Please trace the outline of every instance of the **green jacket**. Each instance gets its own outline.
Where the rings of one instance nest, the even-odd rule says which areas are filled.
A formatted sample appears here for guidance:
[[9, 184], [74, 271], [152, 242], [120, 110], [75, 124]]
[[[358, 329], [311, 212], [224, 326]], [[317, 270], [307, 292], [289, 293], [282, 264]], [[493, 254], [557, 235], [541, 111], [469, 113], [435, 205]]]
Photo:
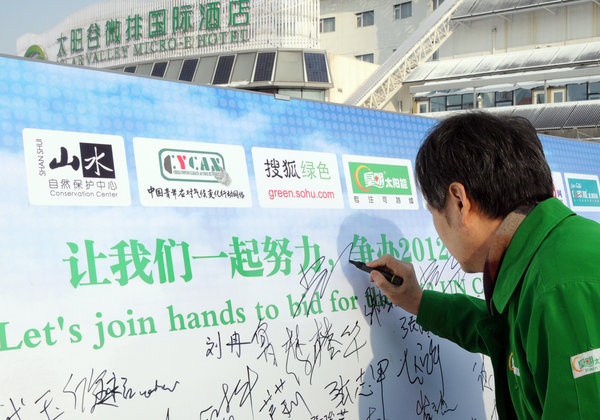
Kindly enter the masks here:
[[494, 370], [497, 409], [501, 419], [600, 419], [600, 224], [576, 215], [554, 197], [539, 203], [527, 216], [517, 230], [504, 256], [492, 298], [492, 315], [488, 314], [484, 301], [470, 296], [429, 291], [424, 291], [417, 319], [422, 327], [459, 345], [469, 351], [490, 355]]

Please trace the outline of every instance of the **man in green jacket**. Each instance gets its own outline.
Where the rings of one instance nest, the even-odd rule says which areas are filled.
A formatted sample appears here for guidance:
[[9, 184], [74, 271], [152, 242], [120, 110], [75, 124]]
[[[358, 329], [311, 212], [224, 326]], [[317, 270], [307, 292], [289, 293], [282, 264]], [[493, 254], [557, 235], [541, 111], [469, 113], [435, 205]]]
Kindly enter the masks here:
[[368, 264], [372, 267], [384, 267], [405, 279], [403, 286], [394, 286], [375, 270], [370, 277], [392, 302], [417, 316], [417, 322], [426, 329], [459, 345], [469, 351], [489, 355], [494, 368], [496, 403], [500, 418], [539, 419], [600, 419], [600, 224], [576, 215], [554, 197], [551, 173], [535, 130], [526, 120], [518, 118], [498, 118], [484, 113], [467, 113], [452, 117], [438, 124], [425, 140], [418, 153], [415, 167], [417, 179], [439, 236], [465, 272], [483, 272], [485, 300], [463, 295], [441, 293], [422, 289], [417, 280], [413, 266], [388, 255]]

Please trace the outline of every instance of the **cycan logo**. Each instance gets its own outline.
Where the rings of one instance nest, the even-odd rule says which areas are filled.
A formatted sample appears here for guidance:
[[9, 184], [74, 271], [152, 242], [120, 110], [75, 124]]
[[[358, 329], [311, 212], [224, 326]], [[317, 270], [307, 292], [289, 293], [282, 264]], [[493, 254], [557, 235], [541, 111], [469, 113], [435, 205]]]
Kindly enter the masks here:
[[188, 150], [168, 149], [163, 149], [159, 151], [159, 159], [162, 178], [172, 181], [185, 181], [215, 183], [226, 183], [228, 176], [225, 167], [225, 161], [221, 154], [214, 152], [209, 152]]

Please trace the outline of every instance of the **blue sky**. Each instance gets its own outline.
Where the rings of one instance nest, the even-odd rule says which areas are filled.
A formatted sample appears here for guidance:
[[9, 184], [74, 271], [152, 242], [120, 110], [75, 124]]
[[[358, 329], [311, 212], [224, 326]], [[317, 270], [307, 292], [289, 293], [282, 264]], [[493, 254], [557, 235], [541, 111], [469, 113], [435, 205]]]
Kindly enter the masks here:
[[38, 33], [43, 33], [58, 24], [69, 15], [92, 4], [102, 2], [97, 0], [60, 0], [56, 1], [40, 0], [1, 0], [0, 27], [0, 54], [16, 55], [16, 39], [27, 32]]

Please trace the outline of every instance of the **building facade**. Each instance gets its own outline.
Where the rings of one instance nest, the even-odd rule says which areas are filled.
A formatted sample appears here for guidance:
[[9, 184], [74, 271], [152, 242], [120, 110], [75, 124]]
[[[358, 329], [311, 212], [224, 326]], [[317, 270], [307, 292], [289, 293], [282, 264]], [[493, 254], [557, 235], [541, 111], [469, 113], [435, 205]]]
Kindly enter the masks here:
[[[503, 113], [522, 112], [530, 118], [543, 112], [549, 115], [538, 122], [557, 120], [559, 115], [566, 115], [560, 128], [545, 122], [538, 129], [559, 130], [565, 136], [575, 126], [584, 137], [596, 137], [597, 121], [582, 121], [576, 105], [593, 106], [600, 96], [600, 4], [593, 0], [243, 0], [133, 1], [109, 1], [90, 6], [70, 16], [51, 30], [41, 35], [27, 34], [18, 39], [18, 54], [71, 64], [95, 67], [191, 83], [227, 86], [302, 98], [368, 106], [365, 102], [353, 102], [353, 94], [387, 84], [390, 95], [375, 107], [397, 112], [425, 114], [436, 116], [465, 109], [484, 108]], [[443, 36], [432, 37], [425, 29], [437, 25], [443, 27]], [[404, 70], [401, 74], [393, 70], [403, 61]], [[429, 46], [415, 57], [414, 50]], [[572, 115], [579, 125], [566, 120]]]
[[192, 83], [234, 87], [320, 100], [326, 100], [328, 90], [332, 85], [325, 52], [319, 49], [318, 23], [319, 19], [318, 1], [310, 0], [232, 0], [200, 1], [181, 0], [127, 1], [113, 0], [92, 5], [68, 17], [61, 23], [44, 34], [25, 34], [17, 41], [17, 54], [26, 56], [42, 58], [67, 64], [100, 68], [146, 76]]

